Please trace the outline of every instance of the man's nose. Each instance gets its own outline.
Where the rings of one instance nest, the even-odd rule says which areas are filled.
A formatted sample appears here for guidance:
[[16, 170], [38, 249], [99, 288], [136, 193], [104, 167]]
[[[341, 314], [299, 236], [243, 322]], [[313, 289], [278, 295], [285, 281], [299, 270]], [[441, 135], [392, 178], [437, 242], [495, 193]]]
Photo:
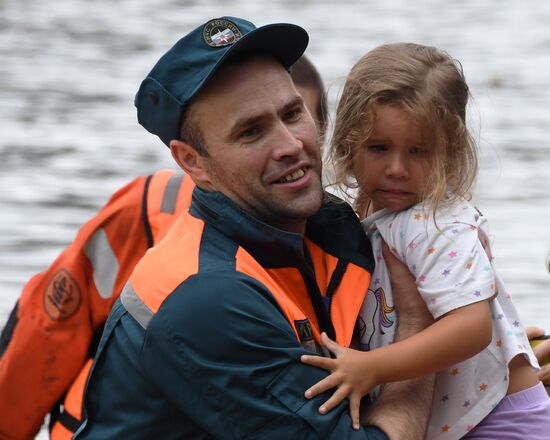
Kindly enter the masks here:
[[303, 143], [292, 131], [285, 123], [280, 123], [276, 130], [274, 142], [275, 142], [275, 147], [273, 151], [273, 156], [275, 160], [280, 160], [285, 157], [290, 156], [294, 156], [300, 153], [303, 149]]

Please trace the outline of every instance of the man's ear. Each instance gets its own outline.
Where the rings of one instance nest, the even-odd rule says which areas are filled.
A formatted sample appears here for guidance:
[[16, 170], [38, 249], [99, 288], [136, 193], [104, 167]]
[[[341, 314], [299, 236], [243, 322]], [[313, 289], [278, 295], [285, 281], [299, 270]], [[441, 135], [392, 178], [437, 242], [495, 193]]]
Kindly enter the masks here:
[[204, 166], [204, 162], [205, 158], [198, 153], [193, 147], [183, 141], [173, 139], [170, 143], [170, 148], [173, 158], [184, 171], [192, 178], [195, 183], [203, 188], [208, 188], [211, 184], [209, 176]]

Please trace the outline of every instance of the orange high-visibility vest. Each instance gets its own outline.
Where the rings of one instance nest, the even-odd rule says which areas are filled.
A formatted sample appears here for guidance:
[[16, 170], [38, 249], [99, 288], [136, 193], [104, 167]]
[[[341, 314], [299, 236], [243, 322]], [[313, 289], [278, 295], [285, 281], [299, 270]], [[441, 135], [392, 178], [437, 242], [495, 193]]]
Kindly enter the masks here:
[[[300, 342], [313, 343], [320, 341], [320, 335], [323, 327], [317, 318], [325, 313], [320, 313], [312, 299], [316, 296], [330, 298], [329, 317], [336, 342], [344, 346], [351, 345], [357, 317], [370, 282], [370, 271], [374, 265], [370, 259], [361, 254], [362, 265], [353, 262], [350, 254], [338, 255], [332, 254], [306, 235], [304, 239], [311, 261], [315, 287], [309, 284], [297, 267], [279, 265], [279, 260], [285, 261], [284, 256], [279, 257], [276, 267], [263, 267], [255, 257], [242, 247], [237, 248], [235, 255], [235, 271], [251, 277], [266, 287], [276, 300]], [[146, 257], [140, 261], [132, 275], [123, 295], [140, 298], [135, 303], [141, 304], [137, 313], [153, 316], [168, 296], [190, 277], [200, 273], [199, 258], [208, 266], [207, 257], [201, 253], [201, 242], [205, 221], [195, 217], [188, 211], [184, 211], [168, 233], [167, 240], [147, 253]], [[366, 236], [360, 235], [366, 241], [365, 248], [370, 249]], [[303, 328], [300, 323], [308, 321], [308, 328]], [[123, 300], [123, 303], [131, 314], [128, 303]], [[246, 229], [246, 222], [242, 221], [241, 227]], [[311, 334], [303, 335], [304, 330]], [[209, 210], [214, 208], [208, 204]]]
[[[311, 351], [298, 349], [299, 344], [315, 347], [321, 329], [343, 345], [350, 345], [360, 307], [367, 292], [374, 261], [369, 241], [350, 207], [329, 197], [318, 212], [308, 218], [304, 235], [278, 229], [248, 215], [224, 194], [195, 189], [190, 209], [182, 213], [160, 243], [149, 250], [136, 266], [109, 318], [87, 386], [85, 404], [87, 421], [78, 432], [85, 438], [99, 438], [143, 432], [178, 432], [186, 438], [216, 436], [247, 437], [246, 433], [284, 432], [287, 428], [294, 436], [324, 432], [316, 424], [322, 423], [315, 404], [307, 403], [302, 394], [313, 376], [324, 377], [326, 373], [300, 364], [299, 355]], [[346, 411], [341, 407], [330, 416], [330, 425], [347, 437], [352, 431]]]
[[63, 410], [52, 413], [51, 439], [69, 439], [80, 422], [83, 392], [96, 345], [109, 312], [136, 264], [148, 248], [157, 243], [165, 234], [179, 214], [189, 206], [194, 185], [190, 178], [172, 170], [162, 170], [151, 176], [139, 177], [115, 193], [97, 215], [85, 224], [69, 247], [65, 249], [47, 270], [32, 277], [26, 285], [3, 331], [0, 346], [0, 439], [28, 439], [36, 435], [47, 413], [59, 402], [63, 402]]

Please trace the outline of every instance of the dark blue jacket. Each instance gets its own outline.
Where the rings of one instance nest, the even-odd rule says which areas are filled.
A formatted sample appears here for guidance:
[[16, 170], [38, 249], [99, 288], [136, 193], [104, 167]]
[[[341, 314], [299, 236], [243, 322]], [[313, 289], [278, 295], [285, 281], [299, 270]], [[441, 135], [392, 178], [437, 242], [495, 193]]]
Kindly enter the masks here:
[[[300, 356], [308, 352], [305, 347], [316, 349], [319, 331], [326, 331], [341, 340], [341, 324], [333, 322], [339, 314], [338, 301], [344, 296], [360, 305], [368, 285], [356, 293], [337, 290], [349, 274], [357, 277], [357, 270], [372, 271], [373, 261], [370, 246], [352, 210], [342, 203], [327, 203], [308, 222], [305, 245], [301, 236], [275, 229], [250, 217], [220, 193], [208, 193], [196, 188], [190, 211], [183, 214], [163, 241], [148, 252], [135, 271], [108, 319], [85, 395], [85, 409], [88, 419], [76, 434], [76, 439], [242, 439], [389, 439], [376, 427], [353, 431], [346, 401], [326, 415], [319, 414], [318, 409], [330, 392], [308, 401], [303, 396], [304, 390], [328, 375], [325, 371], [300, 363]], [[326, 282], [319, 285], [321, 265], [331, 266], [332, 259], [338, 262]], [[282, 298], [277, 289], [291, 278], [297, 290]], [[305, 312], [302, 320], [289, 309], [296, 308]], [[356, 315], [343, 319], [355, 321]]]

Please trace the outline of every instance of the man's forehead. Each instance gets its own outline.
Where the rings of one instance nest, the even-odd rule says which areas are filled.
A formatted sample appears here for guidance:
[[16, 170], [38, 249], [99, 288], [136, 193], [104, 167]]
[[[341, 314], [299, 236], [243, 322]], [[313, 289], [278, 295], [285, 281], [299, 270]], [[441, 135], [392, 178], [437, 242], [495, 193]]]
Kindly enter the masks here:
[[265, 54], [251, 54], [244, 57], [235, 58], [228, 61], [208, 80], [205, 88], [215, 87], [229, 82], [232, 78], [237, 77], [253, 78], [257, 77], [261, 78], [265, 76], [266, 72], [278, 72], [283, 75], [290, 76], [288, 72], [277, 59], [272, 56]]
[[288, 72], [279, 63], [273, 64], [266, 64], [258, 63], [255, 68], [250, 69], [246, 66], [229, 66], [224, 72], [220, 70], [220, 77], [199, 95], [192, 108], [193, 118], [207, 137], [213, 136], [228, 139], [232, 137], [240, 128], [258, 123], [265, 123], [278, 117], [292, 106], [303, 105], [303, 99], [296, 89]]
[[292, 107], [300, 106], [304, 106], [303, 99], [300, 95], [296, 94], [296, 95], [286, 97], [279, 99], [275, 99], [274, 102], [266, 105], [251, 106], [247, 108], [243, 108], [242, 112], [235, 114], [232, 123], [232, 128], [236, 128], [259, 122], [265, 119], [271, 119], [274, 115], [285, 112]]
[[211, 78], [209, 82], [196, 98], [197, 103], [214, 101], [230, 104], [234, 101], [235, 111], [247, 104], [258, 105], [262, 102], [255, 102], [259, 99], [273, 101], [288, 101], [299, 95], [288, 72], [275, 58], [265, 55], [258, 55], [244, 59], [232, 61], [225, 65]]

